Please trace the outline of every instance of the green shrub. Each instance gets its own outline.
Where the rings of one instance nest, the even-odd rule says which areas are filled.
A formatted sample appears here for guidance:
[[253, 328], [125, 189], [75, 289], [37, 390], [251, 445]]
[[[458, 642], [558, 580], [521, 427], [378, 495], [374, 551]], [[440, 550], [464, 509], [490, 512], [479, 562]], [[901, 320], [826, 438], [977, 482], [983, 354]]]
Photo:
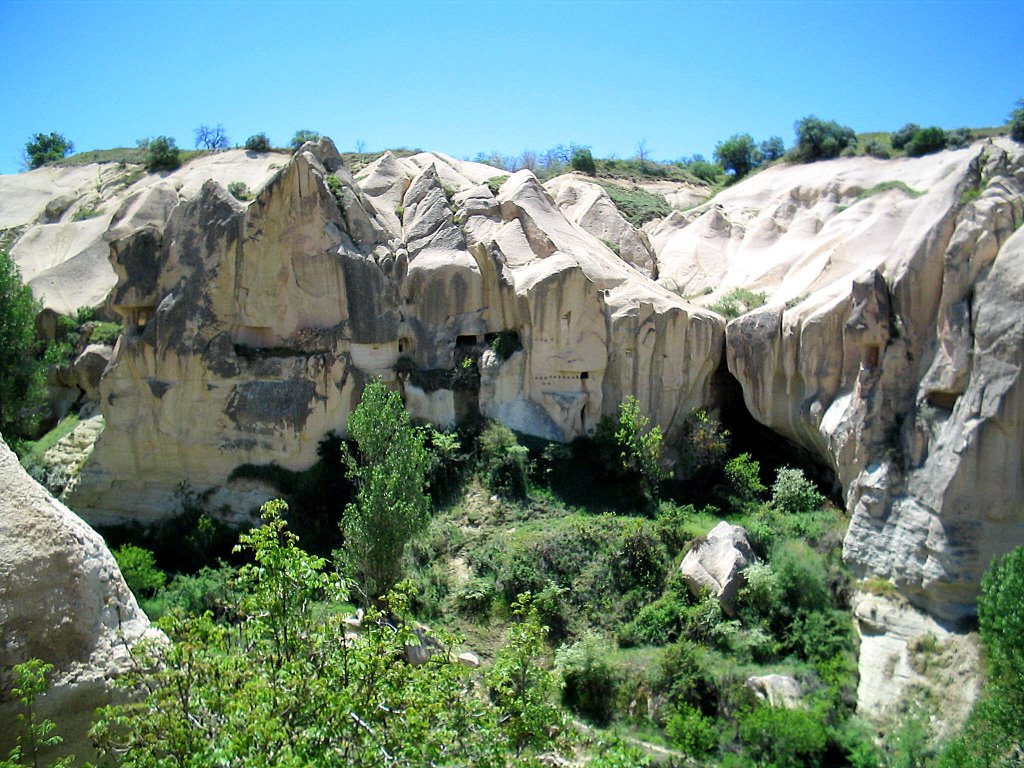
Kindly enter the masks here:
[[817, 511], [824, 502], [824, 498], [818, 491], [814, 483], [807, 479], [802, 470], [791, 468], [780, 468], [777, 472], [776, 479], [772, 487], [772, 494], [771, 505], [779, 512], [790, 515], [809, 515]]
[[698, 758], [714, 750], [718, 746], [719, 731], [715, 721], [702, 715], [697, 709], [684, 703], [677, 707], [666, 723], [666, 733], [675, 748], [691, 758]]
[[1010, 135], [1013, 140], [1019, 142], [1024, 143], [1024, 99], [1020, 99], [1017, 103], [1016, 107], [1012, 112], [1010, 116]]
[[584, 174], [592, 176], [596, 175], [596, 166], [590, 150], [587, 148], [578, 148], [573, 152], [570, 163], [573, 170]]
[[760, 154], [762, 155], [764, 162], [771, 162], [783, 157], [785, 150], [783, 139], [778, 136], [772, 136], [767, 140], [761, 142], [759, 146]]
[[834, 121], [824, 121], [814, 116], [809, 116], [797, 122], [795, 127], [797, 138], [795, 156], [803, 162], [809, 162], [838, 157], [847, 147], [856, 146], [856, 135], [853, 130]]
[[130, 544], [126, 544], [113, 551], [114, 556], [129, 588], [135, 594], [142, 597], [152, 597], [166, 582], [166, 574], [156, 567], [153, 553], [146, 549]]
[[241, 181], [234, 181], [228, 184], [228, 190], [231, 195], [240, 201], [244, 201], [250, 198], [249, 190], [247, 184]]
[[910, 122], [891, 134], [890, 141], [894, 150], [903, 150], [910, 142], [913, 138], [916, 132], [920, 131], [920, 126]]
[[929, 127], [917, 130], [910, 141], [906, 146], [906, 151], [909, 156], [918, 157], [945, 149], [947, 140], [946, 133], [941, 127]]
[[722, 427], [721, 422], [705, 409], [696, 409], [689, 414], [682, 425], [678, 449], [680, 456], [680, 469], [686, 479], [691, 480], [702, 481], [717, 474], [723, 468], [729, 445], [730, 433]]
[[744, 570], [745, 582], [737, 597], [737, 613], [746, 624], [753, 626], [763, 623], [770, 623], [778, 607], [780, 598], [780, 590], [777, 576], [769, 564], [755, 561]]
[[47, 408], [47, 393], [43, 367], [35, 358], [36, 337], [35, 319], [42, 307], [34, 298], [31, 289], [22, 282], [20, 269], [5, 251], [0, 250], [0, 432], [14, 450], [19, 450], [21, 438], [34, 437]]
[[724, 469], [726, 477], [730, 484], [732, 492], [741, 503], [755, 502], [767, 489], [760, 480], [760, 463], [752, 458], [749, 453], [742, 453], [727, 462]]
[[617, 680], [616, 670], [609, 660], [614, 648], [607, 640], [594, 633], [587, 633], [578, 641], [560, 648], [555, 654], [555, 665], [563, 680], [562, 699], [563, 703], [577, 713], [600, 725], [605, 725], [612, 720], [614, 697]]
[[487, 184], [488, 188], [493, 195], [497, 195], [500, 188], [509, 177], [507, 174], [492, 177], [488, 179]]
[[890, 152], [883, 142], [877, 139], [873, 139], [865, 144], [864, 150], [867, 155], [881, 159], [886, 159], [890, 158]]
[[97, 198], [89, 204], [84, 205], [79, 208], [72, 217], [72, 221], [82, 221], [97, 217], [102, 214], [102, 209], [98, 207], [99, 199]]
[[530, 463], [528, 449], [520, 444], [512, 431], [499, 422], [493, 422], [488, 425], [480, 436], [478, 466], [485, 485], [494, 493], [507, 498], [525, 498], [527, 492]]
[[[315, 131], [304, 129], [299, 129], [293, 136], [290, 142], [290, 146], [293, 151], [297, 151], [307, 142], [316, 142], [321, 138], [321, 134]], [[264, 150], [255, 150], [258, 151], [266, 151]], [[266, 143], [269, 145], [269, 141]]]
[[669, 703], [676, 707], [688, 705], [707, 715], [715, 714], [720, 700], [720, 691], [715, 674], [717, 660], [707, 651], [691, 640], [681, 640], [665, 650], [658, 665], [652, 672], [652, 688], [654, 693], [664, 695]]
[[672, 212], [664, 196], [648, 192], [639, 187], [625, 188], [616, 184], [598, 181], [608, 194], [622, 216], [634, 226], [639, 227], [653, 219], [667, 216]]
[[72, 153], [74, 149], [73, 143], [63, 135], [54, 132], [48, 134], [40, 133], [34, 134], [25, 145], [25, 158], [29, 169], [36, 169], [47, 163], [58, 160]]
[[505, 330], [497, 333], [492, 340], [490, 344], [490, 349], [502, 361], [506, 360], [516, 352], [523, 349], [518, 332], [511, 330]]
[[[638, 399], [630, 394], [619, 406], [619, 415], [612, 438], [617, 459], [609, 469], [634, 483], [641, 496], [638, 500], [644, 511], [650, 511], [656, 507], [660, 493], [660, 483], [665, 477], [661, 464], [663, 448], [663, 435], [659, 426], [651, 424], [650, 419], [641, 412]], [[597, 431], [603, 441], [608, 442], [608, 426], [606, 424]]]
[[168, 171], [177, 169], [181, 165], [180, 152], [173, 137], [159, 136], [152, 139], [147, 139], [140, 141], [140, 145], [145, 151], [145, 167], [149, 172]]
[[247, 138], [244, 146], [247, 151], [260, 153], [269, 151], [271, 147], [269, 138], [265, 133], [261, 132]]
[[963, 127], [947, 132], [946, 137], [946, 147], [952, 149], [960, 149], [970, 146], [974, 139], [974, 134], [969, 128]]
[[199, 616], [208, 611], [218, 620], [233, 620], [237, 615], [240, 594], [234, 580], [237, 575], [235, 568], [222, 563], [216, 567], [203, 566], [196, 574], [179, 574], [153, 597], [143, 600], [143, 608], [152, 620], [175, 612], [187, 616]]
[[742, 288], [736, 288], [726, 294], [716, 302], [707, 307], [728, 319], [732, 319], [762, 306], [767, 302], [767, 292], [755, 292]]
[[892, 190], [900, 190], [912, 198], [917, 198], [923, 195], [924, 192], [914, 189], [902, 181], [894, 180], [890, 181], [881, 182], [859, 193], [857, 197], [858, 201], [863, 200], [878, 194]]
[[742, 178], [761, 164], [762, 156], [750, 134], [737, 134], [716, 145], [714, 152], [714, 158], [725, 170], [731, 172], [733, 180]]
[[739, 722], [739, 734], [746, 750], [759, 764], [782, 768], [808, 768], [819, 766], [828, 740], [828, 735], [823, 723], [810, 713], [804, 710], [759, 706]]
[[686, 170], [698, 179], [710, 184], [715, 184], [720, 180], [724, 172], [723, 167], [717, 163], [711, 163], [704, 160], [694, 160], [685, 165]]
[[775, 575], [781, 600], [780, 609], [792, 616], [801, 610], [810, 612], [828, 610], [831, 606], [828, 571], [821, 556], [802, 541], [783, 541], [772, 550], [770, 562]]
[[465, 582], [456, 593], [454, 598], [456, 609], [467, 615], [485, 617], [489, 614], [496, 594], [495, 583], [489, 579], [474, 577]]

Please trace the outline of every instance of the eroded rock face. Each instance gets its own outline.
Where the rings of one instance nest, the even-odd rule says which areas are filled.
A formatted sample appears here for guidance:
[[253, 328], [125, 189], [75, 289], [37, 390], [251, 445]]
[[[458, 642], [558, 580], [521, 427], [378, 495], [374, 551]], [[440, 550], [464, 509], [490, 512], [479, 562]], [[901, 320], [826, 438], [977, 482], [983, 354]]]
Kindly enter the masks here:
[[652, 232], [662, 281], [688, 292], [715, 289], [703, 302], [712, 303], [737, 287], [765, 294], [767, 305], [728, 324], [727, 364], [742, 386], [746, 405], [756, 419], [814, 453], [837, 472], [852, 520], [843, 552], [856, 573], [891, 578], [903, 594], [934, 615], [953, 619], [972, 613], [980, 577], [992, 557], [1024, 541], [1022, 394], [1019, 382], [1024, 346], [1024, 238], [1018, 229], [1024, 217], [1024, 160], [1020, 146], [1000, 140], [924, 158], [889, 161], [854, 159], [768, 169], [688, 214], [675, 214]]
[[86, 736], [94, 708], [110, 702], [110, 683], [129, 666], [129, 648], [151, 632], [148, 619], [139, 608], [102, 538], [64, 505], [54, 499], [22, 469], [12, 451], [0, 440], [0, 599], [0, 753], [14, 747], [16, 707], [10, 693], [13, 666], [35, 657], [54, 665], [51, 691], [39, 701], [40, 714], [59, 722], [66, 749], [85, 757], [90, 753]]
[[157, 187], [125, 207], [109, 234], [111, 262], [118, 278], [111, 300], [126, 329], [99, 387], [106, 426], [72, 499], [94, 521], [152, 520], [175, 511], [174, 490], [182, 480], [210, 496], [210, 505], [243, 517], [274, 492], [252, 481], [232, 481], [231, 472], [241, 464], [270, 464], [298, 470], [313, 464], [319, 439], [332, 430], [341, 434], [367, 380], [378, 377], [401, 390], [412, 414], [446, 427], [479, 414], [497, 419], [522, 432], [559, 441], [588, 434], [631, 393], [670, 439], [691, 409], [712, 403], [711, 378], [721, 362], [725, 323], [652, 282], [565, 215], [539, 181], [527, 170], [513, 175], [493, 194], [487, 184], [495, 169], [427, 153], [399, 159], [388, 153], [353, 179], [328, 139], [305, 147], [246, 204], [233, 199], [217, 181], [207, 181], [191, 199], [177, 199], [170, 211], [159, 203], [172, 198]]
[[701, 540], [687, 552], [680, 566], [680, 572], [692, 594], [699, 597], [705, 592], [718, 599], [726, 615], [735, 616], [735, 602], [740, 590], [745, 583], [744, 569], [756, 559], [744, 529], [722, 520]]

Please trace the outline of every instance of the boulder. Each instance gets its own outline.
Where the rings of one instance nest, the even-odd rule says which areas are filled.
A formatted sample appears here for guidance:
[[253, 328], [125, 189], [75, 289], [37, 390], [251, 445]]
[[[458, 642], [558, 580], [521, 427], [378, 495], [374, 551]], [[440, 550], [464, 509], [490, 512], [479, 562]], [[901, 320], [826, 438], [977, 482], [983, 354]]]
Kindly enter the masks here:
[[702, 539], [697, 541], [684, 558], [680, 567], [680, 572], [692, 594], [699, 596], [706, 592], [718, 599], [725, 613], [731, 616], [735, 614], [735, 601], [739, 591], [746, 581], [742, 571], [756, 559], [744, 529], [722, 520]]
[[0, 753], [6, 754], [15, 742], [17, 705], [11, 698], [12, 669], [15, 665], [36, 657], [54, 666], [49, 693], [39, 700], [39, 715], [55, 720], [65, 741], [64, 749], [86, 758], [91, 752], [86, 736], [94, 708], [111, 702], [111, 681], [128, 668], [130, 647], [146, 636], [155, 636], [101, 537], [65, 506], [56, 500], [24, 471], [12, 451], [0, 440], [0, 549]]
[[89, 344], [74, 361], [73, 367], [78, 387], [84, 391], [87, 400], [97, 400], [99, 396], [99, 386], [101, 378], [108, 365], [113, 353], [113, 348], [107, 345]]
[[790, 676], [775, 674], [761, 676], [754, 676], [747, 678], [745, 685], [760, 700], [771, 706], [792, 709], [801, 706], [803, 694], [802, 688], [797, 680]]

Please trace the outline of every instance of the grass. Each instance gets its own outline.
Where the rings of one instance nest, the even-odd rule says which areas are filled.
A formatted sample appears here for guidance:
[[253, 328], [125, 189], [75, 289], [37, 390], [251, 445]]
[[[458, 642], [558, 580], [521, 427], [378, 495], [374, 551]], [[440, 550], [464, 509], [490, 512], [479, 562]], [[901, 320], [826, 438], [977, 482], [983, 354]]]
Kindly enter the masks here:
[[708, 307], [713, 311], [729, 319], [733, 319], [764, 305], [767, 300], [767, 292], [755, 292], [742, 288], [736, 288]]
[[983, 190], [979, 187], [972, 187], [962, 193], [959, 199], [959, 203], [962, 205], [966, 205], [975, 201], [980, 198]]
[[509, 177], [509, 175], [500, 175], [492, 177], [486, 182], [489, 189], [493, 195], [497, 195], [500, 188]]
[[[116, 148], [104, 150], [94, 150], [82, 152], [56, 161], [50, 165], [75, 167], [96, 163], [115, 163], [144, 165], [146, 161], [146, 149], [135, 147], [133, 148]], [[196, 158], [210, 154], [210, 150], [193, 150], [179, 149], [179, 157], [182, 165]]]
[[891, 580], [878, 577], [873, 577], [865, 579], [859, 586], [861, 590], [875, 596], [886, 597], [897, 597], [899, 594], [897, 587]]
[[902, 181], [895, 180], [891, 181], [882, 182], [868, 189], [863, 191], [857, 196], [857, 200], [860, 201], [881, 193], [893, 190], [898, 190], [903, 192], [912, 198], [919, 198], [927, 192], [914, 189]]
[[45, 453], [50, 449], [61, 439], [72, 432], [79, 423], [79, 418], [77, 414], [73, 413], [68, 415], [52, 429], [36, 441], [26, 443], [26, 452], [22, 462], [23, 466], [40, 463]]
[[598, 180], [597, 183], [603, 187], [623, 217], [629, 221], [634, 227], [639, 227], [651, 220], [668, 216], [672, 210], [665, 198], [661, 195], [648, 192], [638, 187], [625, 188], [615, 184]]
[[102, 209], [95, 207], [92, 205], [84, 205], [76, 211], [72, 218], [73, 221], [81, 221], [97, 217], [102, 214]]

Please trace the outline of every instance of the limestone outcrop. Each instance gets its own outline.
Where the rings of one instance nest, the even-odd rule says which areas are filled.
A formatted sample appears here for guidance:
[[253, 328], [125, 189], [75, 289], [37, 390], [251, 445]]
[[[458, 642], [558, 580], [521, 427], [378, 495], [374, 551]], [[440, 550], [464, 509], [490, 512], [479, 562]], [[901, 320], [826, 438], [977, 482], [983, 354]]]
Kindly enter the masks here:
[[245, 516], [275, 491], [252, 480], [233, 480], [232, 471], [242, 464], [270, 464], [298, 470], [314, 463], [318, 442], [331, 430], [341, 434], [367, 380], [377, 377], [399, 389], [413, 415], [446, 427], [479, 415], [501, 420], [518, 431], [558, 441], [590, 433], [628, 395], [637, 395], [645, 412], [672, 438], [691, 409], [713, 403], [711, 381], [723, 358], [724, 322], [712, 312], [694, 307], [650, 280], [565, 214], [534, 174], [522, 170], [491, 191], [495, 168], [427, 152], [399, 159], [388, 152], [353, 178], [329, 140], [307, 144], [246, 203], [235, 200], [215, 178], [207, 181], [190, 197], [174, 194], [173, 179], [152, 185], [124, 202], [106, 235], [117, 281], [110, 294], [111, 309], [123, 319], [124, 333], [99, 386], [106, 426], [72, 499], [92, 521], [152, 520], [175, 511], [174, 489], [185, 480], [223, 514]]
[[684, 557], [680, 567], [680, 572], [691, 593], [699, 597], [705, 592], [716, 598], [727, 615], [735, 616], [735, 602], [745, 582], [744, 569], [756, 560], [745, 530], [739, 526], [721, 520], [703, 539], [697, 541]]
[[742, 386], [746, 407], [757, 420], [814, 453], [837, 473], [852, 520], [843, 552], [858, 574], [891, 578], [904, 595], [936, 616], [954, 619], [972, 613], [980, 577], [992, 557], [1024, 541], [1021, 370], [1024, 341], [1024, 277], [1020, 225], [1024, 217], [1024, 158], [1020, 145], [994, 140], [924, 158], [886, 161], [858, 158], [767, 169], [689, 213], [675, 213], [651, 231], [661, 282], [685, 293], [712, 291], [702, 302], [710, 305], [737, 289], [763, 293], [767, 305], [731, 321], [727, 329], [727, 366]]
[[111, 680], [128, 668], [130, 647], [154, 631], [132, 595], [103, 539], [70, 510], [52, 497], [22, 469], [12, 451], [0, 440], [0, 599], [0, 753], [6, 754], [14, 746], [16, 707], [10, 692], [13, 666], [35, 657], [54, 665], [51, 691], [39, 701], [40, 714], [58, 722], [67, 749], [85, 757], [88, 753], [86, 734], [94, 708], [109, 702]]

